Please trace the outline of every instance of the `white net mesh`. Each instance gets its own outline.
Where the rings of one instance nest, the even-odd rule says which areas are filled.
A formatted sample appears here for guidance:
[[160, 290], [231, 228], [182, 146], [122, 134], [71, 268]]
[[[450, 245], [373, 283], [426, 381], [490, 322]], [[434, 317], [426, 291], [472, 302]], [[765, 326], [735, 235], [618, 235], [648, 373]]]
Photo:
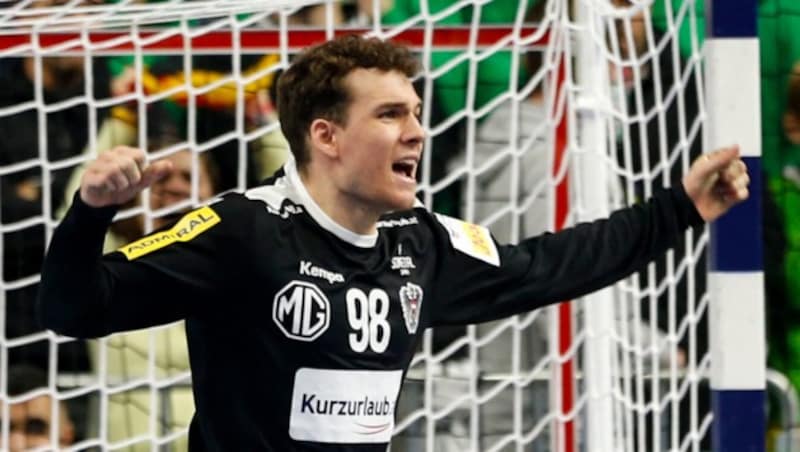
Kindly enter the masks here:
[[[183, 325], [175, 324], [88, 342], [57, 336], [36, 326], [33, 310], [43, 248], [73, 192], [82, 163], [118, 143], [147, 147], [151, 159], [170, 158], [187, 176], [170, 187], [155, 187], [121, 212], [106, 242], [111, 250], [218, 192], [249, 187], [278, 167], [287, 154], [272, 102], [274, 79], [298, 49], [348, 28], [408, 43], [418, 52], [425, 68], [416, 81], [424, 104], [423, 119], [427, 134], [419, 195], [428, 207], [488, 226], [502, 243], [605, 215], [618, 206], [635, 203], [677, 180], [699, 149], [704, 111], [696, 7], [694, 0], [633, 1], [576, 0], [573, 9], [563, 1], [370, 1], [365, 2], [229, 1], [104, 2], [30, 0], [0, 3], [0, 74], [5, 90], [0, 105], [2, 274], [0, 301], [5, 317], [0, 349], [3, 448], [20, 439], [14, 411], [23, 405], [42, 404], [44, 423], [28, 432], [29, 447], [67, 445], [74, 450], [185, 450], [187, 426], [193, 411]], [[710, 418], [705, 377], [708, 371], [703, 233], [687, 233], [683, 244], [636, 276], [585, 299], [489, 324], [427, 332], [410, 370], [398, 414], [393, 451], [608, 450], [641, 451], [706, 449]], [[41, 383], [23, 365], [44, 369]]]

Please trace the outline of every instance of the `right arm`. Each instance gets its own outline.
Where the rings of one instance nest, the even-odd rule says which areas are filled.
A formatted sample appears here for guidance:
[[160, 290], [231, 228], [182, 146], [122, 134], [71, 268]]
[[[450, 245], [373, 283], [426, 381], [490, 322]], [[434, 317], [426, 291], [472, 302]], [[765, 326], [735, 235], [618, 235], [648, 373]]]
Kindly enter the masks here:
[[[72, 206], [54, 234], [43, 267], [38, 301], [40, 319], [44, 326], [57, 332], [76, 337], [96, 337], [114, 332], [141, 328], [173, 321], [202, 312], [211, 296], [228, 289], [230, 275], [226, 271], [230, 266], [230, 250], [235, 250], [234, 237], [220, 219], [226, 207], [224, 202], [188, 214], [172, 229], [158, 232], [130, 245], [135, 252], [116, 252], [103, 256], [102, 250], [105, 233], [120, 205], [170, 170], [169, 165], [157, 162], [145, 168], [143, 152], [130, 148], [118, 148], [90, 164]], [[197, 217], [209, 218], [216, 217], [216, 221], [205, 224]], [[184, 229], [189, 222], [194, 226], [178, 234], [182, 221]]]

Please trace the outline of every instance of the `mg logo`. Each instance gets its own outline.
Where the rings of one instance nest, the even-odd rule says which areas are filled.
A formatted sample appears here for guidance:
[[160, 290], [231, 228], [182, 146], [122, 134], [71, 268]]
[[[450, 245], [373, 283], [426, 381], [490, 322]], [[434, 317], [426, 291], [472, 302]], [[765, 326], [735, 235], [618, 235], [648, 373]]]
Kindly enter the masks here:
[[273, 303], [273, 320], [283, 333], [291, 339], [310, 342], [316, 339], [328, 329], [330, 317], [330, 304], [322, 291], [314, 284], [302, 281], [292, 281], [283, 288], [275, 295]]

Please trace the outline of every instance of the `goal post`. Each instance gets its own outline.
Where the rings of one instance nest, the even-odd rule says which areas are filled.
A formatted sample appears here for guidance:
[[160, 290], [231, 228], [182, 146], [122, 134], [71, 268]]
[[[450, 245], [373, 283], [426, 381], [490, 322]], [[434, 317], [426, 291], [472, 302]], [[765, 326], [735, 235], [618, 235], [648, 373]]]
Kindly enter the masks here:
[[[0, 3], [0, 79], [23, 94], [0, 98], [0, 130], [24, 152], [0, 153], [3, 205], [0, 221], [0, 307], [5, 315], [0, 340], [0, 450], [7, 449], [11, 438], [10, 407], [47, 395], [55, 419], [46, 435], [52, 448], [60, 443], [61, 412], [69, 411], [77, 434], [68, 448], [130, 451], [185, 448], [192, 405], [187, 351], [181, 323], [86, 342], [56, 335], [30, 324], [41, 256], [83, 164], [116, 143], [148, 148], [148, 159], [173, 158], [186, 166], [191, 188], [175, 203], [162, 203], [146, 192], [140, 202], [122, 209], [107, 244], [159, 226], [161, 221], [226, 190], [243, 190], [276, 168], [288, 153], [273, 103], [275, 80], [300, 50], [338, 35], [356, 33], [405, 43], [419, 56], [423, 69], [413, 81], [423, 101], [422, 123], [427, 133], [417, 196], [428, 207], [488, 227], [499, 242], [516, 243], [530, 236], [600, 218], [621, 207], [636, 204], [676, 182], [701, 151], [738, 141], [752, 176], [751, 199], [711, 227], [686, 233], [679, 245], [643, 270], [597, 293], [498, 322], [425, 332], [408, 373], [397, 412], [392, 451], [591, 452], [695, 451], [714, 450], [763, 449], [764, 333], [760, 257], [758, 82], [755, 0], [736, 0], [735, 14], [720, 0], [709, 2], [703, 19], [701, 0], [372, 0], [334, 0], [54, 1], [48, 7], [35, 0]], [[7, 375], [21, 361], [44, 368], [45, 384], [19, 392]], [[53, 88], [54, 61], [70, 66], [59, 79], [77, 83]], [[96, 68], [117, 57], [116, 67], [129, 67], [109, 76]], [[80, 149], [63, 149], [68, 136]], [[13, 210], [12, 198], [28, 209]]]
[[[582, 92], [575, 97], [574, 116], [571, 120], [575, 122], [577, 131], [575, 138], [581, 148], [596, 152], [583, 153], [576, 157], [574, 176], [576, 196], [581, 208], [578, 221], [590, 221], [607, 217], [611, 211], [608, 190], [611, 179], [611, 172], [604, 161], [602, 148], [608, 143], [605, 110], [602, 106], [608, 101], [609, 72], [596, 69], [607, 65], [603, 53], [594, 43], [594, 37], [603, 36], [605, 24], [597, 10], [584, 7], [577, 0], [573, 5], [576, 23], [588, 32], [580, 33], [576, 41], [575, 79]], [[587, 405], [585, 442], [597, 450], [616, 450], [613, 401], [614, 377], [612, 372], [614, 348], [613, 338], [615, 311], [612, 288], [608, 287], [600, 290], [586, 297], [583, 307], [587, 332], [589, 336], [584, 352], [585, 391], [593, 396]]]
[[733, 143], [739, 144], [751, 178], [750, 199], [711, 226], [710, 304], [712, 367], [711, 380], [714, 414], [713, 438], [715, 450], [765, 450], [765, 432], [766, 344], [761, 202], [762, 198], [761, 139], [761, 118], [756, 107], [761, 105], [759, 68], [760, 62], [757, 28], [757, 2], [752, 0], [738, 0], [734, 2], [707, 1], [706, 81], [709, 116], [706, 132], [706, 148], [711, 149]]

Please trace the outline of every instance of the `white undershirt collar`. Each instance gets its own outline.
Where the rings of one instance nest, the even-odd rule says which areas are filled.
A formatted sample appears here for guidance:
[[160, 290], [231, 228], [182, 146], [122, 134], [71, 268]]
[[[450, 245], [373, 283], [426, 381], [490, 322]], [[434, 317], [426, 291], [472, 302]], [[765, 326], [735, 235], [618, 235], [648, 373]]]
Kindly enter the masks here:
[[377, 232], [373, 234], [366, 235], [358, 234], [346, 228], [335, 221], [326, 214], [320, 206], [316, 203], [307, 190], [297, 170], [296, 165], [293, 159], [289, 159], [284, 166], [284, 170], [290, 185], [294, 187], [302, 203], [306, 208], [310, 216], [322, 227], [333, 234], [340, 239], [355, 246], [363, 248], [370, 248], [375, 246], [378, 236]]

